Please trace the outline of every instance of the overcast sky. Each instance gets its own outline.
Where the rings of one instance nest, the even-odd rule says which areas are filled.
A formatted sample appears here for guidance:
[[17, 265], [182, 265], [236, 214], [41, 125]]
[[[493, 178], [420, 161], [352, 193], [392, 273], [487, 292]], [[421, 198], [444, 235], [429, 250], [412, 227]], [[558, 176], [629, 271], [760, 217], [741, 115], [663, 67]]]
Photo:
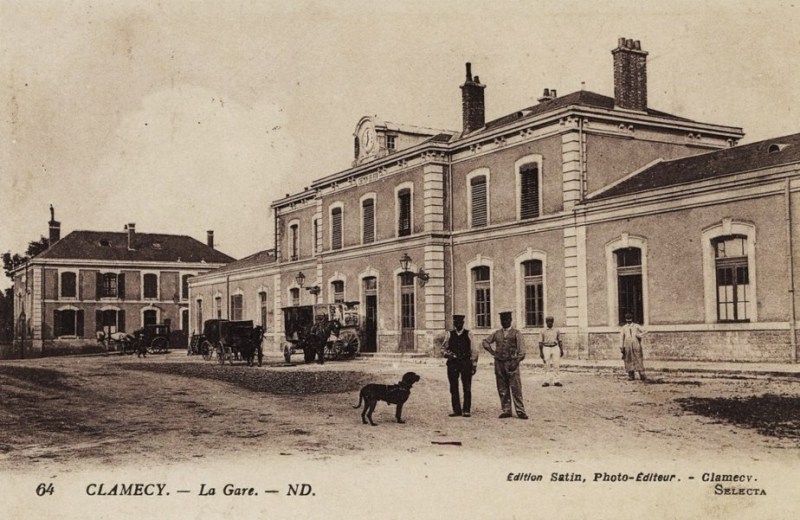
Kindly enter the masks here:
[[23, 252], [28, 241], [47, 234], [48, 206], [53, 204], [64, 235], [75, 229], [121, 231], [127, 222], [136, 222], [137, 231], [186, 234], [204, 241], [206, 230], [214, 229], [219, 250], [239, 258], [272, 245], [271, 201], [307, 186], [315, 178], [348, 168], [353, 157], [353, 128], [363, 115], [376, 115], [388, 121], [461, 130], [460, 89], [466, 60], [486, 86], [487, 120], [533, 104], [544, 88], [556, 88], [561, 95], [584, 88], [613, 96], [612, 55], [618, 37], [639, 39], [647, 52], [650, 107], [705, 122], [744, 127], [747, 142], [800, 131], [800, 18], [794, 2], [631, 2], [502, 2], [427, 2], [179, 1], [158, 2], [18, 1], [0, 0], [0, 87], [3, 115], [0, 126], [0, 251]]

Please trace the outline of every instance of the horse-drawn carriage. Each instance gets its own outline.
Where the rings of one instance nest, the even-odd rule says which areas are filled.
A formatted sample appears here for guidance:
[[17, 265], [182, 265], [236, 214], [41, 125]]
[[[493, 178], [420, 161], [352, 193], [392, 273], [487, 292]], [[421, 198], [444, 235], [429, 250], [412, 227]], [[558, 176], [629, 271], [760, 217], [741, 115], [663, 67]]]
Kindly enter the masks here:
[[202, 335], [194, 335], [190, 344], [190, 353], [201, 354], [205, 360], [211, 360], [215, 354], [219, 363], [224, 364], [226, 360], [232, 365], [235, 358], [243, 360], [251, 367], [256, 359], [259, 367], [263, 359], [262, 341], [263, 329], [260, 325], [254, 327], [253, 320], [238, 320], [234, 321], [223, 319], [213, 319], [205, 321]]
[[97, 332], [97, 340], [105, 346], [106, 350], [113, 345], [117, 350], [124, 354], [131, 354], [136, 353], [140, 355], [147, 353], [161, 353], [168, 352], [170, 347], [170, 324], [148, 324], [130, 334], [121, 331], [109, 333], [101, 330]]
[[351, 359], [360, 354], [361, 334], [359, 323], [359, 302], [344, 302], [340, 303], [283, 307], [285, 332], [284, 355], [288, 363], [291, 359], [291, 355], [299, 351], [303, 352], [305, 363], [311, 363], [316, 357], [320, 363], [326, 360]]

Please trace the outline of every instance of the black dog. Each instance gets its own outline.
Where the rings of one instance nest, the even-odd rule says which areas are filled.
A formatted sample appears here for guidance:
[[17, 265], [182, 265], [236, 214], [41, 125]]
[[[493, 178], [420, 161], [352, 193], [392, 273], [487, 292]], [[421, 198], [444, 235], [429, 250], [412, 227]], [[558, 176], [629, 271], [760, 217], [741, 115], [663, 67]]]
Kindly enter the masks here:
[[390, 404], [396, 404], [396, 419], [398, 423], [405, 423], [401, 418], [402, 410], [404, 404], [410, 396], [410, 390], [414, 383], [420, 381], [420, 376], [413, 372], [407, 372], [403, 376], [401, 381], [395, 385], [371, 384], [366, 385], [361, 389], [358, 404], [353, 408], [359, 408], [364, 402], [364, 408], [361, 414], [363, 424], [366, 424], [368, 419], [371, 425], [376, 426], [372, 419], [372, 416], [378, 401], [382, 400]]

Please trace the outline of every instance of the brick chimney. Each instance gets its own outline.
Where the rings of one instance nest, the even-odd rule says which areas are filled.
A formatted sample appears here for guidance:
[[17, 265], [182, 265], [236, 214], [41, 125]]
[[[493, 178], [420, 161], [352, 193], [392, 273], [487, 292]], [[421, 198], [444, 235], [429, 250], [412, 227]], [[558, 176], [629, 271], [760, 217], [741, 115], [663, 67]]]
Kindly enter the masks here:
[[481, 128], [485, 125], [484, 89], [487, 87], [481, 84], [478, 76], [472, 77], [471, 72], [471, 63], [466, 63], [466, 82], [460, 87], [462, 91], [462, 105], [463, 127], [463, 133], [467, 134]]
[[50, 205], [51, 218], [49, 222], [49, 247], [53, 245], [60, 240], [60, 222], [55, 221], [54, 214], [54, 209], [52, 205]]
[[135, 243], [136, 236], [135, 229], [135, 223], [130, 223], [125, 226], [125, 228], [127, 231], [128, 246], [128, 250], [132, 251], [135, 250], [136, 241]]
[[641, 50], [640, 41], [631, 39], [619, 38], [617, 48], [611, 51], [614, 58], [614, 88], [615, 106], [619, 108], [643, 112], [647, 110], [647, 86], [646, 63], [647, 52]]
[[208, 230], [207, 233], [207, 243], [208, 247], [213, 248], [214, 248], [214, 231], [212, 230]]

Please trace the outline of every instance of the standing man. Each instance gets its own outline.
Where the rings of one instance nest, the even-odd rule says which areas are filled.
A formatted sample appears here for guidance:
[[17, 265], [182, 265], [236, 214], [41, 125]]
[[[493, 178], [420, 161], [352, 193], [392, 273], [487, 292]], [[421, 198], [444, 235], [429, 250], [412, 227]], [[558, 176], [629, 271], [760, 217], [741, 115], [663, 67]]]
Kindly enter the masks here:
[[[495, 360], [494, 364], [497, 387], [501, 403], [502, 412], [498, 418], [504, 419], [512, 417], [511, 401], [513, 396], [517, 417], [524, 420], [529, 418], [524, 408], [519, 370], [519, 365], [525, 356], [524, 340], [522, 334], [516, 329], [511, 326], [512, 322], [511, 312], [500, 312], [501, 328], [482, 341], [483, 348], [487, 350]], [[490, 347], [493, 342], [496, 348]]]
[[554, 381], [554, 386], [562, 387], [559, 378], [560, 359], [563, 355], [563, 351], [562, 342], [559, 330], [553, 327], [554, 321], [554, 317], [548, 316], [545, 321], [547, 327], [542, 330], [539, 343], [540, 357], [545, 362], [546, 378], [543, 387], [549, 387]]
[[634, 380], [635, 371], [638, 371], [642, 381], [646, 381], [645, 370], [643, 364], [643, 358], [642, 339], [646, 332], [639, 324], [633, 322], [633, 315], [630, 313], [625, 313], [625, 319], [626, 323], [623, 325], [620, 336], [621, 342], [620, 348], [629, 380]]
[[[476, 371], [479, 352], [470, 331], [464, 329], [464, 315], [453, 315], [454, 329], [448, 332], [442, 346], [442, 355], [447, 358], [446, 365], [451, 397], [452, 413], [448, 416], [453, 417], [461, 416], [471, 417], [471, 380]], [[463, 408], [461, 402], [459, 384], [460, 377], [463, 388]]]

